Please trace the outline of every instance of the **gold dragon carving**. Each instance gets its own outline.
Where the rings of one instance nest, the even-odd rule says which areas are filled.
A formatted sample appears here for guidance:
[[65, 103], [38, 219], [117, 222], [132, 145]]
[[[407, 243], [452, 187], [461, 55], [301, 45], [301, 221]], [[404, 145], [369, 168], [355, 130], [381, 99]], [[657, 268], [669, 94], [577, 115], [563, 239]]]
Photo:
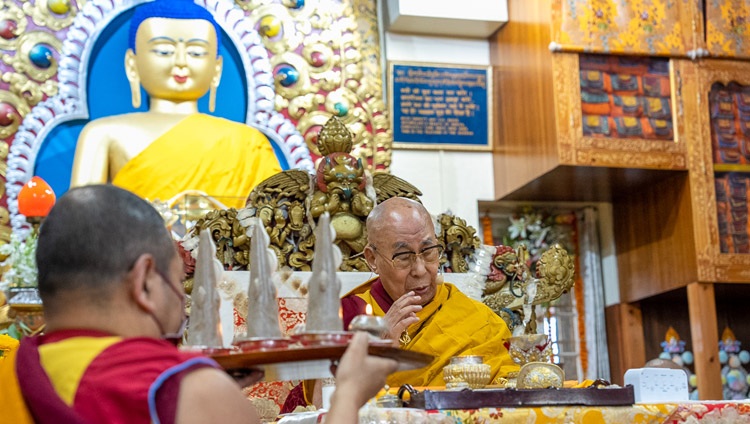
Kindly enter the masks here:
[[438, 237], [445, 247], [445, 255], [444, 262], [448, 264], [450, 269], [454, 272], [467, 272], [469, 268], [467, 259], [471, 257], [476, 249], [481, 245], [479, 238], [477, 237], [475, 229], [467, 225], [465, 220], [459, 217], [448, 214], [442, 214], [438, 216]]
[[[531, 277], [526, 263], [527, 253], [523, 245], [517, 251], [508, 246], [497, 246], [491, 265], [491, 271], [486, 283], [482, 301], [506, 321], [511, 329], [523, 322], [523, 307], [525, 299], [526, 288], [530, 282], [535, 281], [537, 289], [536, 294], [531, 304], [537, 305], [553, 301], [571, 289], [574, 283], [574, 261], [559, 244], [554, 244], [551, 248], [543, 252], [536, 266], [536, 277]], [[526, 330], [528, 334], [536, 333], [535, 319], [532, 315]]]

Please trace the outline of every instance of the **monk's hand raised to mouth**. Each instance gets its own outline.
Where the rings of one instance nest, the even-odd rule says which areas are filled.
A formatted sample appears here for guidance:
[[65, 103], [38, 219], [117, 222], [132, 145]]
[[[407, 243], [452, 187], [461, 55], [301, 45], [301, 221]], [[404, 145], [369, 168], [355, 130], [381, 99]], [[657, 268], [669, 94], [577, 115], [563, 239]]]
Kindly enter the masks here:
[[393, 340], [398, 340], [402, 333], [411, 325], [420, 321], [416, 313], [422, 310], [422, 306], [420, 305], [421, 297], [417, 295], [412, 291], [406, 293], [393, 303], [385, 316], [386, 321], [388, 325], [389, 331], [388, 337]]

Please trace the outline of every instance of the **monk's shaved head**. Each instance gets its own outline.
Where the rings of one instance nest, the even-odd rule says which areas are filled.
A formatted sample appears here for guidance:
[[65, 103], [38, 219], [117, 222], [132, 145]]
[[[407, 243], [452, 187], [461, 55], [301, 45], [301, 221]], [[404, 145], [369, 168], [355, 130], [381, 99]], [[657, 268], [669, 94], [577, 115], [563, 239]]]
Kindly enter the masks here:
[[161, 216], [150, 204], [132, 193], [111, 185], [92, 185], [71, 189], [58, 200], [41, 227], [36, 254], [38, 269], [38, 287], [46, 309], [66, 308], [66, 293], [73, 293], [77, 296], [91, 295], [104, 303], [129, 271], [138, 257], [146, 252], [154, 256], [158, 270], [166, 274], [170, 263], [177, 256], [174, 244]]
[[429, 225], [432, 229], [434, 234], [434, 227], [431, 216], [424, 206], [419, 202], [403, 197], [396, 197], [385, 200], [373, 208], [368, 217], [366, 223], [368, 242], [372, 244], [376, 242], [378, 234], [388, 227], [393, 225], [397, 225], [407, 217], [424, 221], [425, 225]]

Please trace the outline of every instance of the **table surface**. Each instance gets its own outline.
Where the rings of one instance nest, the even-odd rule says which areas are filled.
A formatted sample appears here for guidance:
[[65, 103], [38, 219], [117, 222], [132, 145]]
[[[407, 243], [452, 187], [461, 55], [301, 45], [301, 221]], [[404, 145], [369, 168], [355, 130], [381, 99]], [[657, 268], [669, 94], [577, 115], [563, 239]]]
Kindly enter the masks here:
[[[699, 402], [652, 404], [638, 404], [630, 406], [603, 407], [585, 406], [563, 406], [524, 408], [488, 408], [465, 410], [420, 410], [408, 408], [379, 408], [366, 406], [359, 411], [359, 424], [387, 423], [463, 424], [528, 424], [532, 423], [539, 424], [617, 424], [621, 423], [652, 424], [681, 424], [685, 423], [732, 424], [741, 424], [750, 423], [750, 403], [733, 401]], [[306, 414], [287, 414], [280, 422], [286, 424], [317, 424], [317, 414]]]
[[645, 404], [637, 404], [630, 406], [557, 406], [526, 408], [486, 408], [470, 410], [452, 410], [426, 411], [428, 416], [433, 415], [435, 419], [428, 419], [427, 422], [443, 423], [445, 415], [462, 424], [517, 423], [574, 423], [589, 424], [612, 423], [662, 424], [701, 423], [750, 424], [750, 403], [733, 401], [719, 401], [715, 402], [700, 402]]

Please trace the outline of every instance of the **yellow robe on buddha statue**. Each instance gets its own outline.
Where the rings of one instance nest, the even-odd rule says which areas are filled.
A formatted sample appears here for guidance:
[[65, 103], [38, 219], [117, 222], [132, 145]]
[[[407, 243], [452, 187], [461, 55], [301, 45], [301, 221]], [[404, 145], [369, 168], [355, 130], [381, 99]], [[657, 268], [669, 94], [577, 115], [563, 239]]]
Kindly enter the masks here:
[[267, 178], [281, 171], [279, 163], [267, 138], [256, 129], [243, 124], [203, 114], [191, 114], [161, 136], [124, 166], [113, 179], [113, 184], [130, 191], [145, 199], [165, 201], [186, 190], [199, 190], [215, 198], [227, 206], [238, 208], [244, 207], [246, 198], [254, 187]]
[[[482, 356], [485, 363], [491, 366], [491, 381], [519, 370], [519, 366], [513, 362], [503, 342], [512, 335], [506, 323], [489, 308], [483, 304], [469, 298], [448, 282], [437, 285], [435, 297], [416, 314], [420, 321], [407, 328], [410, 340], [401, 348], [434, 355], [436, 359], [428, 367], [394, 373], [387, 380], [387, 384], [392, 387], [399, 387], [404, 384], [415, 386], [444, 386], [443, 370], [453, 356], [476, 355]], [[374, 316], [384, 316], [387, 311], [381, 304], [385, 293], [377, 278], [365, 283], [343, 298], [343, 302], [347, 297], [355, 296], [372, 306]], [[373, 283], [378, 284], [382, 293], [373, 297]]]

